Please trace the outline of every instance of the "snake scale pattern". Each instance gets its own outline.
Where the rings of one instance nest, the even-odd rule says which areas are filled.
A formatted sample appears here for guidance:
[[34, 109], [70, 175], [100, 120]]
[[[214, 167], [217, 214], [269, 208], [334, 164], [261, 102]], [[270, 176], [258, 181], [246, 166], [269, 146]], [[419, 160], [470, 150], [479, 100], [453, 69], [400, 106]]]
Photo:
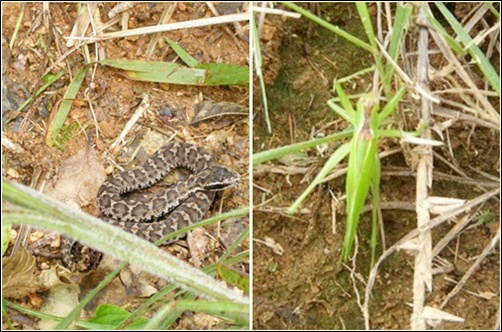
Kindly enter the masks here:
[[[213, 158], [208, 152], [194, 144], [175, 142], [162, 147], [147, 160], [143, 166], [137, 169], [120, 173], [105, 181], [100, 188], [97, 196], [102, 215], [101, 219], [109, 223], [149, 241], [154, 242], [171, 233], [200, 221], [211, 205], [216, 191], [232, 187], [239, 183], [240, 177], [238, 173], [229, 168], [216, 164]], [[174, 169], [182, 167], [188, 169], [191, 173], [185, 181], [178, 182], [161, 193], [153, 196], [141, 193], [129, 195], [133, 191], [146, 188], [152, 186]], [[73, 267], [76, 253], [73, 248], [76, 242], [66, 241], [61, 250], [64, 264], [69, 267]], [[170, 241], [176, 241], [179, 237]]]

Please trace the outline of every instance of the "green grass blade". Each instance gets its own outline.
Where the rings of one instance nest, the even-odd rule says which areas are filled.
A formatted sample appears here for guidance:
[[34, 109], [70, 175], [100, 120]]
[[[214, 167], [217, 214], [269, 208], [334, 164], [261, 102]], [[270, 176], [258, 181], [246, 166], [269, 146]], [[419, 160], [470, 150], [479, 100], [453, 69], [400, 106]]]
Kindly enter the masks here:
[[389, 116], [391, 112], [392, 112], [396, 109], [397, 105], [406, 92], [406, 90], [403, 86], [387, 103], [379, 114], [378, 117], [378, 126]]
[[465, 52], [462, 47], [461, 43], [460, 43], [446, 31], [442, 25], [433, 15], [430, 11], [431, 10], [426, 10], [427, 19], [428, 21], [435, 30], [443, 37], [450, 48], [457, 54], [461, 56], [465, 54]]
[[[144, 302], [142, 306], [133, 312], [118, 325], [121, 329], [134, 320], [153, 308], [159, 302], [165, 303], [180, 297], [184, 291], [175, 292], [177, 288], [175, 284], [169, 284]], [[174, 311], [169, 315], [162, 324], [164, 329], [169, 329], [172, 325], [184, 311], [179, 309]], [[230, 258], [226, 259], [224, 263], [229, 265], [238, 263], [239, 262], [247, 261], [249, 257], [249, 251], [245, 252], [242, 252]], [[210, 275], [216, 275], [216, 272], [218, 263], [202, 268], [202, 271]], [[192, 300], [195, 298], [195, 294], [186, 292], [183, 296], [183, 300]], [[240, 243], [239, 239], [234, 242]], [[222, 261], [221, 257], [219, 261]]]
[[15, 328], [12, 323], [10, 319], [9, 315], [7, 311], [7, 307], [8, 303], [6, 302], [4, 297], [2, 293], [1, 298], [2, 317], [3, 318], [7, 328], [6, 330], [15, 330]]
[[[177, 307], [169, 313], [164, 319], [162, 323], [157, 330], [168, 330], [173, 329], [173, 325], [176, 321], [180, 319], [184, 312], [185, 311]], [[195, 294], [189, 293], [187, 293], [183, 295], [182, 300], [186, 300], [190, 301], [195, 299], [196, 298]], [[168, 302], [163, 299], [163, 300], [158, 303], [163, 303]]]
[[57, 137], [71, 109], [74, 100], [78, 92], [85, 77], [88, 66], [86, 65], [77, 71], [72, 81], [68, 87], [57, 111], [53, 121], [50, 124], [47, 130], [46, 140], [46, 144], [51, 147], [55, 145], [61, 148], [57, 141]]
[[332, 99], [328, 101], [328, 105], [337, 113], [345, 119], [349, 123], [353, 124], [356, 112], [353, 107], [349, 97], [345, 92], [340, 83], [335, 84], [335, 89], [339, 98], [342, 107], [340, 107], [334, 103]]
[[19, 15], [10, 41], [9, 44], [9, 49], [12, 50], [14, 46], [14, 44], [17, 38], [17, 35], [19, 31], [23, 21], [26, 5], [26, 3], [22, 2], [22, 7], [20, 11], [19, 10]]
[[307, 189], [300, 195], [290, 207], [287, 211], [288, 214], [294, 214], [297, 210], [301, 204], [306, 198], [323, 179], [327, 176], [329, 172], [345, 158], [350, 151], [351, 146], [350, 143], [345, 143], [336, 150], [331, 156], [317, 175], [315, 179], [311, 182]]
[[166, 40], [169, 44], [173, 50], [180, 58], [186, 65], [192, 68], [197, 66], [198, 65], [198, 61], [171, 39], [167, 37], [165, 37]]
[[[201, 69], [185, 67], [174, 63], [168, 63], [156, 62], [148, 63], [137, 60], [105, 60], [107, 65], [125, 70], [124, 75], [128, 78], [134, 80], [154, 82], [185, 85], [202, 85], [206, 76], [206, 72]], [[141, 66], [136, 69], [126, 69], [119, 64], [119, 62], [134, 62]], [[134, 64], [130, 64], [128, 63], [126, 67], [134, 67]]]
[[395, 129], [380, 129], [378, 132], [378, 137], [398, 138], [398, 139], [409, 136], [414, 137], [418, 137], [422, 134], [420, 130], [412, 132], [408, 131], [403, 131]]
[[346, 32], [338, 27], [331, 24], [306, 10], [292, 2], [282, 2], [283, 5], [301, 14], [310, 20], [316, 23], [334, 33], [346, 39], [351, 42], [355, 45], [370, 52], [370, 53], [375, 54], [378, 52], [378, 48], [374, 48], [369, 44], [358, 38]]
[[237, 271], [223, 264], [218, 264], [218, 273], [222, 280], [233, 287], [236, 287], [243, 291], [247, 296], [250, 292], [249, 285], [249, 275], [243, 275]]
[[[380, 52], [377, 43], [377, 39], [373, 28], [371, 15], [370, 15], [368, 10], [367, 3], [363, 2], [356, 2], [356, 7], [362, 24], [368, 40], [372, 48], [375, 50], [372, 54], [374, 58], [375, 65], [381, 77], [383, 76], [384, 70], [383, 61], [383, 57]], [[385, 85], [383, 89], [388, 89]]]
[[364, 29], [368, 38], [370, 44], [374, 49], [378, 49], [378, 47], [376, 43], [376, 38], [372, 23], [370, 13], [369, 15], [367, 4], [364, 2], [356, 2], [355, 4]]
[[[390, 57], [398, 64], [398, 58], [401, 49], [401, 45], [404, 40], [406, 32], [410, 22], [409, 21], [413, 10], [413, 6], [408, 3], [404, 5], [401, 3], [397, 3], [396, 14], [393, 21], [393, 25], [391, 39], [387, 50]], [[393, 76], [394, 70], [394, 66], [389, 62], [387, 62], [384, 67], [384, 72], [382, 76], [383, 85], [386, 90], [386, 96], [389, 96], [390, 92], [389, 90], [391, 86], [390, 82]]]
[[168, 62], [112, 59], [108, 59], [98, 62], [101, 64], [123, 70], [126, 77], [135, 80], [163, 83], [189, 85], [237, 85], [248, 86], [249, 82], [249, 68], [233, 64], [218, 64], [214, 63], [208, 64], [198, 64], [195, 68], [191, 68]]
[[280, 158], [286, 155], [314, 147], [318, 145], [327, 143], [349, 137], [353, 135], [353, 129], [347, 129], [347, 130], [324, 137], [313, 140], [303, 142], [285, 146], [257, 153], [253, 155], [253, 166], [255, 166], [268, 161]]
[[239, 247], [242, 243], [248, 236], [250, 231], [250, 227], [248, 226], [239, 236], [227, 249], [224, 254], [219, 257], [218, 263], [228, 264], [229, 263], [225, 262], [232, 253], [239, 248]]
[[166, 330], [172, 327], [165, 325], [167, 321], [171, 322], [170, 318], [178, 314], [181, 310], [177, 307], [176, 302], [169, 302], [161, 308], [155, 312], [155, 313], [148, 323], [144, 326], [143, 330], [151, 331], [156, 330]]
[[486, 79], [490, 84], [495, 91], [500, 95], [500, 78], [495, 70], [479, 47], [475, 44], [469, 34], [457, 20], [449, 11], [443, 3], [437, 1], [436, 5], [448, 22], [464, 45], [469, 46], [467, 50], [472, 57], [475, 63], [483, 73]]
[[127, 264], [126, 262], [123, 262], [103, 279], [93, 290], [86, 295], [84, 299], [80, 300], [78, 305], [65, 317], [61, 321], [55, 328], [57, 330], [66, 330], [75, 319], [79, 316], [81, 312], [88, 303], [107, 285], [111, 282], [116, 275], [118, 275]]
[[195, 68], [202, 69], [206, 71], [206, 76], [202, 85], [206, 85], [210, 86], [217, 85], [237, 85], [247, 87], [249, 86], [249, 68], [244, 66], [234, 65], [236, 64], [214, 63], [208, 64], [200, 64]]
[[222, 301], [214, 302], [199, 300], [195, 301], [177, 301], [176, 306], [182, 309], [191, 311], [195, 310], [200, 312], [204, 312], [210, 315], [224, 317], [228, 319], [230, 318], [234, 320], [237, 325], [246, 326], [249, 324], [249, 309], [247, 304], [238, 304], [231, 302], [224, 302]]
[[[343, 108], [338, 105], [334, 102], [334, 99], [330, 99], [327, 103], [330, 108], [336, 113], [348, 122], [352, 124], [353, 124], [353, 120], [355, 115], [355, 112], [350, 110], [346, 108]], [[343, 100], [342, 96], [340, 99]]]
[[54, 74], [49, 74], [45, 76], [44, 76], [43, 80], [45, 83], [39, 88], [35, 94], [31, 96], [20, 106], [18, 108], [15, 112], [21, 112], [33, 99], [35, 97], [39, 95], [44, 91], [51, 85], [64, 75], [67, 72], [58, 72], [57, 74], [53, 75]]
[[491, 3], [485, 3], [485, 4], [493, 15], [498, 19], [500, 19], [500, 14], [499, 9], [495, 8], [495, 6]]

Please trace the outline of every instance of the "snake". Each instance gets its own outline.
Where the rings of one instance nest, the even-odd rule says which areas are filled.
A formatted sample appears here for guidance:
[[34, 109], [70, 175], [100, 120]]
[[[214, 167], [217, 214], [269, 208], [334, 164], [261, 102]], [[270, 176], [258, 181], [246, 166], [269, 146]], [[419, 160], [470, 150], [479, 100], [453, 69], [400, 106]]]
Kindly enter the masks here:
[[[240, 175], [231, 168], [217, 164], [209, 152], [194, 144], [181, 142], [174, 142], [166, 145], [159, 149], [139, 168], [132, 170], [127, 170], [112, 176], [102, 184], [97, 193], [97, 199], [101, 212], [100, 219], [150, 242], [154, 242], [177, 230], [199, 222], [210, 208], [215, 196], [216, 191], [234, 187], [240, 182]], [[183, 181], [178, 182], [158, 194], [152, 195], [141, 193], [130, 194], [136, 191], [150, 187], [158, 182], [175, 168], [187, 168], [191, 174]], [[77, 253], [75, 249], [76, 241], [65, 240], [61, 250], [63, 263], [68, 267], [72, 268], [75, 264]], [[180, 235], [169, 240], [167, 244], [176, 241], [184, 235]]]

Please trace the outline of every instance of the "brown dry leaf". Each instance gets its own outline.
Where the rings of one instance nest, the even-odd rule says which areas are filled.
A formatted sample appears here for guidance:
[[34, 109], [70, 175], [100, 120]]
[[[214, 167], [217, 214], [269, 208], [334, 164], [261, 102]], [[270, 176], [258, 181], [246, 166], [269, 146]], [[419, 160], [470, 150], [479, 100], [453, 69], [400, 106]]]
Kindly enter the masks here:
[[[99, 17], [99, 8], [97, 3], [87, 3], [88, 8], [85, 8], [85, 10], [81, 10], [73, 27], [70, 37], [77, 37], [84, 36], [86, 31], [90, 25], [91, 19], [89, 13], [92, 13], [93, 18]], [[75, 39], [69, 39], [66, 46], [70, 48], [74, 46], [75, 42]]]
[[[158, 289], [153, 286], [158, 283], [158, 278], [144, 272], [140, 272], [138, 268], [129, 266], [123, 269], [120, 273], [119, 278], [114, 278], [105, 288], [100, 291], [86, 307], [86, 311], [94, 311], [97, 306], [102, 303], [106, 303], [121, 306], [136, 301], [138, 297], [148, 297], [156, 293]], [[93, 289], [113, 270], [120, 264], [120, 261], [108, 255], [104, 255], [103, 259], [97, 269], [87, 274], [79, 281], [74, 280], [79, 286], [82, 294], [86, 294]]]
[[122, 282], [126, 288], [126, 294], [131, 294], [133, 293], [140, 297], [149, 297], [155, 294], [158, 290], [153, 285], [153, 281], [159, 278], [142, 270], [138, 267], [131, 264], [129, 267], [122, 270], [120, 274], [120, 278]]
[[99, 188], [106, 178], [106, 174], [103, 166], [96, 154], [92, 148], [84, 148], [75, 155], [62, 162], [59, 168], [58, 178], [56, 182], [47, 186], [46, 194], [58, 200], [65, 202], [73, 202], [78, 206], [84, 206], [95, 200], [97, 192]]
[[192, 315], [187, 315], [183, 316], [179, 322], [178, 329], [183, 330], [208, 330], [217, 329], [218, 325], [222, 323], [222, 320], [216, 317], [200, 312], [197, 312]]
[[35, 258], [24, 248], [19, 248], [13, 256], [9, 257], [4, 257], [2, 260], [2, 293], [5, 297], [17, 299], [20, 299], [40, 289], [37, 279], [34, 275], [36, 265]]
[[[49, 291], [44, 305], [40, 309], [41, 313], [63, 317], [67, 315], [79, 304], [78, 297], [78, 287], [70, 284], [64, 284], [53, 288]], [[44, 318], [39, 321], [39, 326], [40, 330], [53, 330], [60, 323], [49, 318]], [[70, 326], [70, 329], [74, 329], [74, 326]]]
[[61, 280], [61, 277], [66, 277], [64, 271], [62, 271], [61, 276], [58, 270], [58, 266], [52, 266], [50, 269], [41, 271], [40, 275], [37, 277], [37, 281], [40, 286], [43, 290], [47, 290], [61, 285], [65, 283]]
[[209, 241], [208, 237], [204, 233], [204, 229], [200, 228], [197, 228], [187, 234], [187, 241], [191, 255], [193, 264], [196, 268], [200, 268], [202, 266], [202, 262], [208, 255], [208, 249]]

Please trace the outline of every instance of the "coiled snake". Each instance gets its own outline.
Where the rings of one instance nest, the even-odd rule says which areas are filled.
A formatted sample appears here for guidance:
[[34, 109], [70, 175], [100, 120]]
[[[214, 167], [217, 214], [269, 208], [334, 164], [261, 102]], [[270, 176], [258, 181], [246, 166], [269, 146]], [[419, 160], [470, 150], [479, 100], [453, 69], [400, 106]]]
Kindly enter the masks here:
[[[162, 147], [148, 159], [142, 167], [134, 170], [119, 173], [103, 183], [98, 192], [98, 201], [102, 215], [101, 219], [109, 223], [149, 241], [153, 242], [177, 230], [198, 222], [209, 209], [214, 198], [216, 191], [232, 187], [239, 183], [241, 177], [234, 170], [217, 164], [208, 152], [194, 144], [175, 142]], [[191, 173], [185, 181], [179, 182], [156, 196], [137, 194], [132, 197], [126, 194], [134, 190], [147, 188], [158, 182], [172, 170], [181, 167], [187, 168]], [[73, 266], [75, 259], [75, 241], [64, 241], [61, 252], [64, 264], [69, 267]], [[168, 213], [171, 213], [163, 219], [159, 219]], [[176, 241], [179, 237], [170, 241]]]

